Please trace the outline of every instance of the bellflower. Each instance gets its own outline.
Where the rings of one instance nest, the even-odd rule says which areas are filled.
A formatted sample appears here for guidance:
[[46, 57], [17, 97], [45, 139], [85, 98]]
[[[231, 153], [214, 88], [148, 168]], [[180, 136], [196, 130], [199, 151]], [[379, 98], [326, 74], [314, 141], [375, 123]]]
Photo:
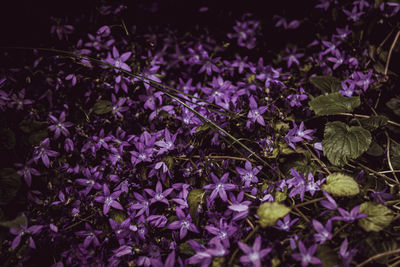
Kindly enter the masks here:
[[332, 221], [330, 220], [329, 219], [325, 227], [318, 221], [314, 219], [312, 222], [314, 228], [317, 232], [314, 236], [315, 241], [319, 243], [319, 244], [323, 244], [325, 241], [333, 239], [332, 238]]
[[300, 219], [296, 218], [292, 220], [290, 218], [290, 214], [288, 214], [282, 219], [284, 220], [279, 219], [274, 227], [274, 228], [288, 232], [289, 232], [291, 226], [295, 224], [295, 223]]
[[301, 261], [301, 266], [303, 267], [307, 266], [311, 263], [312, 264], [321, 264], [321, 260], [318, 258], [314, 256], [318, 246], [319, 245], [315, 244], [308, 248], [306, 248], [302, 241], [299, 241], [298, 246], [300, 253], [296, 253], [292, 254], [292, 257], [298, 261]]
[[188, 231], [194, 232], [195, 233], [199, 233], [198, 229], [196, 227], [192, 222], [192, 220], [189, 213], [187, 216], [182, 210], [181, 208], [177, 207], [176, 210], [176, 214], [178, 218], [178, 220], [173, 222], [169, 224], [167, 228], [170, 229], [175, 230], [180, 229], [180, 236], [179, 234], [180, 239], [182, 239], [186, 236]]
[[123, 208], [119, 202], [115, 200], [121, 195], [119, 194], [123, 193], [120, 191], [116, 191], [111, 194], [109, 189], [107, 185], [105, 183], [103, 186], [103, 196], [99, 196], [94, 198], [95, 201], [102, 203], [104, 203], [103, 208], [103, 214], [105, 215], [109, 212], [110, 208], [111, 207], [112, 207], [119, 210], [123, 210]]
[[337, 220], [344, 221], [350, 223], [351, 223], [358, 219], [362, 218], [367, 217], [367, 215], [362, 213], [360, 214], [359, 215], [360, 205], [356, 205], [349, 213], [348, 211], [344, 209], [339, 207], [338, 210], [341, 216], [335, 216], [330, 219], [333, 220]]
[[150, 205], [156, 202], [161, 202], [167, 204], [169, 207], [169, 203], [166, 197], [174, 190], [173, 188], [169, 188], [164, 191], [163, 191], [161, 182], [159, 180], [156, 185], [156, 189], [155, 191], [152, 189], [144, 189], [145, 192], [149, 194], [152, 198], [150, 200]]
[[22, 169], [17, 171], [18, 174], [22, 176], [23, 176], [25, 181], [29, 188], [31, 186], [32, 176], [32, 175], [36, 176], [40, 176], [41, 174], [39, 171], [34, 168], [30, 167], [31, 163], [32, 165], [33, 160], [31, 159], [23, 165], [24, 164], [17, 163], [13, 164], [17, 167], [23, 168]]
[[[112, 51], [112, 56], [109, 52], [108, 55], [108, 56], [105, 61], [106, 62], [118, 68], [124, 69], [125, 70], [129, 72], [131, 71], [131, 68], [125, 63], [130, 57], [132, 53], [133, 52], [126, 52], [121, 55], [120, 56], [119, 52], [115, 46], [113, 46]], [[118, 69], [114, 69], [115, 72], [119, 72], [119, 70]]]
[[227, 197], [226, 191], [231, 191], [235, 189], [236, 189], [236, 185], [232, 184], [227, 184], [229, 176], [229, 173], [225, 173], [220, 179], [213, 173], [210, 174], [210, 175], [214, 184], [209, 184], [205, 186], [204, 185], [204, 189], [209, 190], [213, 190], [210, 196], [210, 202], [212, 201], [219, 195], [221, 199], [225, 202], [228, 200]]
[[205, 229], [210, 233], [214, 235], [216, 235], [208, 242], [211, 244], [221, 241], [224, 246], [224, 247], [229, 248], [230, 246], [229, 239], [238, 229], [230, 223], [229, 224], [222, 218], [221, 217], [218, 227], [217, 227], [213, 225], [209, 225], [205, 226]]
[[246, 127], [250, 128], [250, 122], [254, 123], [257, 122], [261, 125], [265, 127], [265, 123], [263, 118], [262, 115], [268, 108], [269, 107], [265, 106], [258, 107], [258, 105], [256, 101], [253, 96], [250, 96], [249, 100], [250, 104], [250, 110], [248, 113], [247, 118], [249, 119], [246, 124]]
[[58, 152], [51, 150], [50, 149], [50, 140], [51, 139], [47, 138], [43, 140], [39, 146], [36, 146], [34, 151], [33, 158], [33, 159], [36, 164], [39, 159], [40, 158], [45, 166], [48, 168], [50, 167], [50, 162], [49, 157], [56, 157], [60, 154]]
[[50, 113], [49, 117], [53, 124], [54, 125], [49, 126], [49, 130], [55, 132], [54, 135], [54, 139], [56, 139], [60, 136], [61, 132], [66, 138], [70, 134], [67, 128], [67, 127], [71, 127], [73, 124], [73, 123], [65, 121], [65, 112], [63, 111], [60, 115], [58, 119], [52, 115]]
[[15, 237], [12, 242], [11, 244], [11, 248], [13, 249], [17, 248], [20, 243], [22, 236], [26, 235], [27, 233], [29, 236], [29, 247], [35, 249], [36, 247], [35, 243], [32, 237], [32, 235], [36, 235], [40, 233], [43, 227], [43, 225], [34, 225], [29, 227], [25, 225], [19, 225], [19, 229], [14, 228], [10, 228], [10, 233], [14, 235], [15, 235]]
[[238, 243], [239, 248], [243, 251], [246, 255], [240, 257], [240, 262], [244, 264], [250, 264], [253, 266], [258, 267], [262, 267], [261, 262], [263, 258], [269, 254], [272, 249], [270, 248], [261, 249], [262, 241], [261, 242], [261, 237], [258, 235], [255, 239], [255, 240], [252, 247], [250, 247], [246, 244], [240, 241]]
[[103, 232], [100, 230], [93, 230], [93, 229], [89, 223], [85, 222], [85, 230], [79, 231], [75, 233], [75, 235], [80, 236], [84, 236], [85, 238], [83, 243], [83, 247], [86, 248], [88, 248], [92, 243], [96, 246], [100, 246], [100, 243], [97, 237], [97, 236], [101, 234]]
[[348, 250], [348, 242], [347, 238], [345, 238], [342, 243], [340, 247], [339, 253], [338, 253], [341, 258], [343, 266], [343, 267], [347, 267], [350, 266], [352, 259], [355, 255], [357, 253], [357, 249], [352, 249]]
[[253, 168], [250, 162], [251, 161], [246, 160], [245, 167], [245, 169], [238, 167], [236, 167], [236, 171], [238, 172], [242, 179], [243, 184], [244, 182], [245, 187], [250, 187], [251, 182], [252, 183], [256, 183], [258, 182], [258, 178], [256, 176], [260, 171], [262, 167], [263, 166], [258, 166], [255, 168]]

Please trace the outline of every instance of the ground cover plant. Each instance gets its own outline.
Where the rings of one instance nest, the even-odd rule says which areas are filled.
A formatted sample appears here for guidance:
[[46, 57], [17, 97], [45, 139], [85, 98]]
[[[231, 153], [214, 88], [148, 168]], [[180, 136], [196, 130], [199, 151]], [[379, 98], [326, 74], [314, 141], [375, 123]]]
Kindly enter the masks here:
[[[399, 1], [339, 1], [321, 0], [313, 2], [313, 11], [306, 17], [291, 17], [282, 13], [267, 18], [248, 13], [230, 17], [229, 29], [194, 26], [190, 31], [162, 25], [141, 29], [124, 21], [124, 13], [128, 7], [120, 3], [98, 3], [91, 16], [72, 18], [52, 18], [53, 24], [49, 31], [54, 41], [54, 47], [2, 47], [2, 61], [11, 65], [17, 56], [23, 55], [22, 65], [0, 68], [0, 153], [2, 159], [0, 173], [0, 266], [310, 266], [396, 266], [400, 264], [400, 181], [400, 99], [399, 90], [400, 30]], [[276, 32], [290, 40], [270, 48], [266, 28], [271, 23]], [[214, 10], [204, 5], [197, 12], [205, 16]], [[157, 9], [158, 1], [144, 8]], [[312, 35], [301, 34], [312, 29]]]

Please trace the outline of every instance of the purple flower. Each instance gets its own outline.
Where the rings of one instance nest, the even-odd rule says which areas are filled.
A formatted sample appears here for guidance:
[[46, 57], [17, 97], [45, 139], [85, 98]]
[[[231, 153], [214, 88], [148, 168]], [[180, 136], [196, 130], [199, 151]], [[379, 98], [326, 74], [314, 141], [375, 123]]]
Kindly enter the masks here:
[[33, 160], [29, 160], [25, 165], [19, 163], [15, 163], [14, 165], [21, 168], [22, 166], [22, 169], [16, 172], [20, 175], [24, 177], [25, 181], [29, 188], [31, 185], [32, 175], [39, 176], [42, 174], [37, 170], [35, 168], [31, 168], [30, 165], [32, 164]]
[[247, 118], [249, 119], [247, 122], [246, 127], [248, 127], [250, 126], [250, 122], [254, 123], [257, 121], [260, 125], [265, 126], [265, 123], [263, 118], [262, 115], [268, 108], [269, 107], [265, 106], [258, 107], [257, 103], [253, 96], [250, 96], [249, 100], [250, 104], [250, 110], [248, 113]]
[[[229, 195], [232, 204], [228, 206], [228, 210], [236, 212], [237, 213], [233, 216], [232, 221], [236, 221], [247, 217], [249, 210], [249, 206], [252, 202], [247, 200], [244, 201], [244, 191], [240, 191], [237, 197], [235, 197], [233, 193], [230, 192]], [[230, 211], [226, 211], [227, 214]]]
[[221, 199], [225, 202], [228, 200], [227, 197], [226, 191], [231, 191], [235, 189], [236, 189], [236, 185], [232, 184], [227, 184], [228, 179], [229, 177], [229, 173], [225, 173], [220, 179], [213, 173], [210, 174], [210, 175], [214, 184], [209, 184], [205, 186], [204, 185], [204, 189], [209, 190], [213, 190], [210, 196], [210, 202], [212, 201], [219, 195]]
[[121, 223], [120, 225], [114, 220], [110, 218], [109, 217], [109, 222], [110, 226], [114, 232], [117, 238], [120, 245], [123, 245], [124, 243], [123, 239], [128, 236], [130, 231], [129, 229], [131, 221], [131, 220], [132, 219], [128, 218], [122, 222]]
[[296, 218], [292, 220], [290, 218], [290, 214], [288, 214], [282, 219], [284, 220], [279, 219], [274, 227], [274, 228], [288, 232], [289, 232], [291, 226], [295, 224], [295, 223], [300, 219]]
[[161, 148], [157, 154], [158, 155], [160, 155], [168, 151], [170, 151], [174, 150], [174, 143], [176, 139], [177, 135], [177, 133], [172, 136], [168, 130], [169, 129], [165, 129], [164, 134], [164, 140], [155, 142], [155, 145], [159, 146]]
[[97, 236], [101, 234], [103, 232], [100, 230], [93, 230], [89, 223], [85, 222], [85, 228], [86, 230], [79, 231], [75, 233], [75, 235], [80, 236], [85, 236], [84, 243], [83, 241], [83, 246], [84, 248], [88, 248], [92, 242], [95, 246], [100, 246], [100, 243], [97, 237]]
[[305, 191], [306, 193], [306, 188], [304, 176], [300, 174], [294, 169], [293, 168], [289, 171], [291, 171], [291, 175], [295, 177], [286, 181], [289, 189], [292, 188], [292, 189], [289, 194], [289, 197], [293, 197], [299, 194], [300, 194], [300, 198], [303, 202]]
[[314, 234], [314, 238], [317, 243], [322, 244], [326, 241], [332, 239], [332, 232], [331, 234], [332, 228], [332, 221], [330, 220], [329, 219], [325, 227], [318, 221], [314, 219], [312, 222], [314, 228], [317, 232], [318, 233]]
[[166, 197], [174, 190], [173, 188], [165, 189], [167, 190], [163, 191], [161, 182], [159, 180], [156, 185], [156, 189], [155, 191], [151, 189], [144, 189], [145, 192], [149, 194], [152, 198], [150, 200], [150, 205], [156, 202], [161, 202], [167, 204], [169, 207], [169, 203]]
[[358, 7], [355, 5], [354, 5], [352, 10], [350, 11], [343, 9], [343, 12], [347, 15], [347, 19], [355, 22], [359, 20], [360, 18], [365, 12], [362, 11], [358, 12]]
[[323, 191], [323, 193], [327, 199], [328, 200], [322, 200], [320, 201], [321, 205], [328, 209], [329, 210], [336, 210], [338, 207], [336, 201], [325, 191]]
[[357, 249], [354, 249], [348, 250], [348, 241], [346, 237], [345, 239], [340, 246], [339, 255], [340, 256], [342, 261], [343, 267], [349, 267], [352, 260], [352, 259], [355, 255], [357, 253]]
[[305, 94], [304, 94], [305, 92], [303, 88], [300, 88], [300, 90], [301, 94], [292, 94], [287, 97], [287, 99], [290, 101], [289, 104], [292, 108], [293, 107], [295, 106], [300, 107], [302, 106], [301, 101], [302, 101], [308, 98], [309, 97]]
[[312, 264], [321, 264], [321, 260], [313, 255], [314, 255], [317, 249], [317, 244], [312, 245], [311, 247], [307, 249], [301, 240], [298, 242], [298, 246], [300, 253], [296, 253], [292, 254], [292, 257], [298, 261], [301, 261], [301, 266], [303, 267], [307, 266], [311, 263]]
[[307, 130], [305, 129], [304, 122], [301, 122], [300, 126], [299, 128], [295, 122], [293, 122], [293, 128], [289, 130], [285, 137], [287, 144], [295, 150], [297, 149], [293, 143], [300, 142], [306, 140], [313, 140], [313, 136], [311, 135], [316, 131], [311, 129]]
[[42, 225], [34, 225], [29, 227], [25, 225], [19, 225], [19, 229], [14, 228], [10, 228], [10, 233], [16, 236], [13, 240], [11, 244], [11, 248], [13, 249], [17, 248], [20, 243], [22, 236], [26, 235], [27, 233], [29, 236], [29, 247], [35, 249], [36, 247], [35, 243], [32, 237], [32, 235], [36, 235], [40, 233], [43, 227]]
[[187, 260], [188, 265], [189, 264], [200, 264], [201, 267], [207, 267], [210, 265], [213, 256], [218, 257], [222, 257], [228, 253], [230, 251], [227, 251], [225, 247], [219, 242], [215, 243], [214, 246], [215, 247], [207, 248], [204, 246], [193, 240], [189, 240], [188, 242], [189, 244], [193, 249], [196, 253], [196, 254]]
[[136, 217], [137, 217], [143, 214], [144, 214], [147, 216], [149, 216], [149, 209], [150, 203], [148, 199], [140, 194], [136, 192], [133, 192], [135, 199], [136, 197], [137, 202], [131, 205], [130, 208], [130, 209], [139, 210], [136, 214], [135, 218]]
[[23, 106], [26, 105], [28, 105], [34, 103], [34, 101], [29, 99], [25, 99], [25, 87], [18, 92], [18, 95], [14, 94], [10, 97], [11, 102], [7, 105], [12, 108], [16, 105], [16, 109], [19, 110], [23, 110]]
[[109, 189], [107, 185], [105, 183], [103, 186], [103, 196], [94, 197], [96, 198], [94, 200], [101, 203], [104, 203], [103, 208], [103, 214], [105, 215], [109, 212], [110, 208], [111, 207], [112, 207], [119, 210], [123, 210], [123, 208], [120, 203], [115, 200], [121, 195], [119, 194], [123, 193], [120, 191], [116, 191], [111, 194]]
[[233, 226], [230, 222], [229, 225], [222, 217], [219, 222], [219, 226], [217, 228], [213, 225], [207, 225], [205, 228], [208, 232], [214, 235], [216, 235], [208, 242], [211, 244], [218, 242], [216, 241], [221, 241], [224, 246], [224, 247], [228, 248], [230, 247], [229, 238], [237, 231], [237, 227]]
[[309, 192], [313, 196], [316, 191], [320, 191], [320, 187], [321, 185], [325, 180], [325, 178], [316, 182], [314, 181], [314, 177], [311, 172], [310, 172], [307, 177], [306, 191]]
[[334, 57], [327, 57], [327, 60], [333, 63], [334, 63], [333, 70], [337, 69], [337, 68], [345, 62], [345, 59], [344, 52], [342, 53], [337, 49], [333, 51], [333, 53]]
[[[131, 56], [132, 52], [126, 52], [121, 55], [120, 56], [119, 52], [115, 46], [113, 46], [112, 51], [112, 57], [110, 53], [108, 53], [108, 58], [104, 61], [118, 68], [120, 68], [130, 72], [131, 70], [131, 68], [125, 63], [129, 58]], [[115, 72], [119, 72], [119, 70], [115, 68]]]
[[353, 89], [355, 88], [355, 83], [350, 80], [345, 80], [347, 81], [342, 81], [341, 84], [342, 90], [339, 90], [340, 93], [345, 96], [350, 97], [352, 96], [354, 92], [357, 92]]
[[150, 226], [159, 228], [163, 228], [167, 223], [168, 219], [165, 216], [161, 215], [149, 215], [151, 216], [147, 217], [147, 222], [148, 222]]
[[241, 177], [243, 184], [244, 182], [245, 187], [250, 187], [251, 182], [252, 183], [256, 183], [258, 182], [258, 178], [256, 176], [259, 172], [261, 170], [262, 166], [257, 166], [256, 168], [252, 168], [250, 161], [246, 160], [245, 167], [245, 169], [238, 167], [236, 167], [236, 171], [238, 172]]
[[70, 127], [74, 124], [70, 122], [65, 122], [65, 112], [63, 111], [60, 115], [59, 119], [58, 119], [52, 115], [49, 115], [50, 120], [52, 121], [53, 125], [49, 126], [49, 130], [54, 131], [54, 139], [56, 139], [60, 136], [61, 132], [66, 138], [70, 134], [67, 128], [68, 127]]
[[240, 262], [244, 264], [251, 264], [256, 267], [262, 267], [261, 262], [263, 258], [269, 254], [272, 249], [270, 248], [261, 249], [261, 237], [258, 235], [255, 239], [255, 240], [252, 247], [250, 247], [246, 244], [240, 241], [238, 243], [239, 248], [247, 255], [240, 257]]
[[360, 205], [356, 205], [349, 213], [348, 211], [344, 209], [339, 207], [338, 210], [341, 216], [335, 216], [330, 219], [333, 220], [337, 220], [344, 221], [350, 223], [351, 223], [358, 219], [365, 217], [367, 217], [367, 215], [362, 213], [360, 214], [359, 215]]
[[356, 85], [357, 85], [363, 89], [364, 91], [364, 92], [368, 89], [369, 85], [373, 83], [375, 81], [372, 79], [371, 78], [373, 70], [370, 70], [367, 74], [361, 73], [363, 72], [358, 72], [354, 73], [354, 77], [356, 81]]
[[86, 168], [81, 172], [84, 174], [85, 178], [79, 178], [75, 180], [79, 185], [87, 187], [86, 188], [83, 192], [84, 195], [87, 195], [92, 189], [93, 188], [97, 190], [101, 189], [101, 185], [97, 182], [101, 177], [101, 173], [96, 171], [95, 169], [88, 170], [90, 169]]
[[286, 52], [289, 55], [282, 58], [287, 61], [287, 66], [289, 69], [294, 62], [295, 64], [298, 65], [300, 64], [298, 59], [304, 56], [304, 53], [296, 53], [297, 49], [296, 45], [293, 49], [286, 48]]
[[33, 159], [36, 164], [40, 157], [44, 165], [48, 168], [50, 167], [50, 162], [49, 157], [55, 157], [59, 155], [59, 153], [50, 149], [50, 140], [51, 139], [47, 138], [46, 139], [42, 141], [40, 145], [35, 147], [35, 150], [33, 155]]
[[182, 208], [177, 207], [176, 210], [176, 214], [178, 218], [178, 220], [173, 222], [169, 224], [167, 228], [170, 229], [175, 230], [180, 229], [180, 236], [179, 234], [180, 239], [182, 239], [186, 236], [188, 231], [194, 232], [195, 233], [199, 233], [198, 229], [196, 227], [192, 222], [192, 220], [189, 213], [187, 217], [182, 210], [180, 209]]

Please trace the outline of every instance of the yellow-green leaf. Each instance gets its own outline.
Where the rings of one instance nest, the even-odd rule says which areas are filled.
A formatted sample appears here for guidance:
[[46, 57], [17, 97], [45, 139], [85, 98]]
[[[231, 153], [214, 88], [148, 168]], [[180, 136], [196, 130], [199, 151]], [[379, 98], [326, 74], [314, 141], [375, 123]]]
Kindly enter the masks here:
[[290, 208], [282, 204], [280, 204], [276, 202], [265, 202], [259, 206], [258, 211], [257, 209], [257, 214], [259, 218], [259, 223], [261, 227], [273, 226], [279, 218], [281, 218], [288, 214], [290, 212]]
[[354, 196], [358, 194], [359, 194], [360, 190], [358, 185], [353, 178], [347, 175], [340, 173], [333, 173], [328, 176], [326, 180], [326, 184], [324, 184], [321, 188], [330, 194], [336, 196], [344, 197], [349, 196]]
[[367, 232], [373, 231], [374, 232], [378, 232], [390, 225], [394, 217], [394, 213], [390, 209], [383, 205], [379, 203], [371, 202], [366, 202], [361, 204], [359, 213], [363, 213], [368, 215], [368, 217], [361, 218], [358, 222], [359, 226], [363, 228]]

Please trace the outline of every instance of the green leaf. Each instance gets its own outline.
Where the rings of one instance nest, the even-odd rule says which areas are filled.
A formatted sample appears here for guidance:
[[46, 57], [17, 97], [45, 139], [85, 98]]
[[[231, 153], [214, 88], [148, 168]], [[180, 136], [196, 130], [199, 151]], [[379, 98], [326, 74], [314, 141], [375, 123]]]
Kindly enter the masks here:
[[112, 110], [111, 103], [110, 101], [106, 100], [99, 100], [93, 107], [93, 112], [99, 115], [108, 113], [109, 112]]
[[331, 93], [333, 94], [321, 95], [316, 97], [309, 102], [310, 109], [314, 111], [317, 116], [333, 115], [345, 112], [351, 112], [357, 107], [361, 104], [359, 97], [346, 97], [339, 93]]
[[290, 212], [290, 208], [282, 204], [280, 204], [276, 202], [266, 202], [262, 204], [261, 204], [257, 210], [257, 214], [259, 218], [259, 223], [263, 228], [269, 226], [273, 226], [279, 218], [281, 218], [288, 214]]
[[393, 167], [393, 168], [398, 169], [400, 168], [400, 144], [399, 144], [396, 142], [392, 141], [390, 147], [390, 155], [391, 163]]
[[381, 145], [380, 145], [375, 141], [373, 141], [370, 146], [368, 150], [366, 152], [367, 155], [378, 157], [384, 155], [384, 150]]
[[395, 115], [400, 116], [400, 97], [394, 97], [396, 98], [391, 98], [386, 104], [386, 106], [392, 110], [394, 114], [397, 114]]
[[390, 209], [383, 205], [379, 203], [371, 202], [366, 202], [361, 204], [359, 213], [363, 213], [368, 215], [368, 217], [362, 218], [358, 221], [359, 226], [363, 228], [367, 232], [373, 231], [374, 232], [378, 232], [390, 225], [394, 217], [394, 213]]
[[203, 123], [203, 124], [197, 127], [196, 129], [196, 133], [197, 133], [209, 130], [210, 129], [210, 125], [207, 123]]
[[325, 93], [332, 93], [337, 92], [342, 89], [341, 86], [341, 82], [338, 78], [331, 76], [313, 76], [309, 78], [309, 81], [316, 87], [320, 90]]
[[354, 126], [350, 127], [346, 124], [342, 122], [338, 121], [328, 122], [325, 127], [324, 134], [324, 138], [322, 142], [323, 150], [324, 154], [332, 164], [338, 166], [342, 166], [346, 164], [349, 158], [354, 159], [358, 158], [362, 154], [368, 149], [371, 143], [372, 138], [370, 132], [359, 126]]
[[326, 184], [324, 184], [321, 188], [330, 194], [334, 196], [344, 197], [349, 196], [354, 196], [358, 194], [359, 194], [360, 190], [358, 185], [353, 178], [344, 174], [340, 173], [334, 173], [329, 175], [326, 179]]
[[9, 221], [0, 222], [0, 226], [2, 226], [8, 228], [20, 229], [20, 227], [21, 225], [26, 226], [27, 224], [27, 218], [24, 216], [19, 216], [14, 219]]
[[201, 189], [195, 189], [190, 191], [187, 197], [187, 201], [189, 208], [189, 212], [190, 214], [192, 219], [194, 220], [198, 219], [198, 214], [199, 208], [200, 210], [202, 206], [204, 201], [205, 191]]
[[5, 150], [11, 150], [15, 147], [16, 141], [15, 135], [13, 131], [7, 128], [4, 128], [0, 130], [0, 149]]
[[360, 122], [363, 128], [367, 129], [365, 130], [373, 131], [381, 127], [386, 125], [388, 121], [388, 118], [385, 116], [379, 115], [375, 115], [377, 116], [372, 116], [369, 118], [364, 118], [360, 119]]
[[0, 205], [4, 205], [10, 202], [16, 195], [19, 189], [21, 184], [21, 180], [20, 177], [14, 169], [10, 168], [2, 168], [4, 169], [0, 169]]

